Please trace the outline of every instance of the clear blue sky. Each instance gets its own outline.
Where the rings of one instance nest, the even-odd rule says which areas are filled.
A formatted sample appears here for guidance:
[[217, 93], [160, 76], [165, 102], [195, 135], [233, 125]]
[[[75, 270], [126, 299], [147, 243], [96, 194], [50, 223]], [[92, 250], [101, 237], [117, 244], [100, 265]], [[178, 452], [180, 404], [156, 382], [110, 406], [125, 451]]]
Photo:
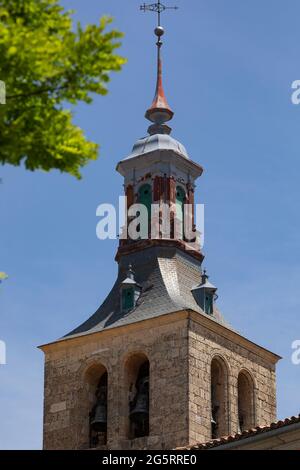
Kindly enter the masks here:
[[[299, 33], [300, 4], [298, 0], [253, 0], [245, 2], [238, 0], [165, 0], [169, 5], [176, 3], [181, 9], [166, 14], [163, 21], [166, 31], [164, 50], [165, 87], [168, 99], [174, 110], [173, 133], [187, 148], [192, 159], [204, 166], [205, 172], [198, 183], [196, 200], [206, 205], [205, 262], [213, 283], [219, 287], [219, 307], [232, 325], [250, 339], [283, 356], [277, 370], [278, 392], [278, 417], [300, 413], [300, 367], [291, 364], [291, 342], [300, 338], [300, 217], [299, 179], [300, 169], [300, 108], [291, 104], [291, 82], [300, 78]], [[117, 245], [114, 241], [98, 241], [95, 234], [97, 205], [103, 202], [116, 202], [122, 190], [122, 179], [115, 171], [116, 162], [129, 153], [134, 142], [146, 133], [147, 125], [143, 115], [153, 96], [155, 79], [154, 14], [138, 12], [140, 1], [63, 0], [62, 4], [77, 11], [75, 17], [84, 23], [93, 22], [103, 13], [110, 13], [115, 19], [115, 25], [126, 34], [121, 52], [129, 59], [122, 73], [113, 75], [108, 97], [98, 97], [93, 104], [77, 106], [75, 119], [91, 139], [101, 143], [101, 157], [84, 169], [82, 182], [58, 173], [26, 172], [21, 168], [1, 167], [0, 204], [1, 227], [0, 236], [0, 268], [9, 274], [9, 279], [0, 286], [0, 338], [7, 343], [7, 366], [0, 366], [0, 449], [42, 448], [43, 353], [36, 346], [62, 336], [94, 312], [111, 288], [117, 268], [114, 258]]]

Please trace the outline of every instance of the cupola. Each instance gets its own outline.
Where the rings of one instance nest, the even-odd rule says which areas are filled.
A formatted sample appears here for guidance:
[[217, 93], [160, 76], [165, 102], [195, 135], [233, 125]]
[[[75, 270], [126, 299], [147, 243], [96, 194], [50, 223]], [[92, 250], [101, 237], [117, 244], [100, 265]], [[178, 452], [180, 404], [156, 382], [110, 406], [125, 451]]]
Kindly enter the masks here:
[[131, 265], [129, 265], [127, 273], [127, 277], [122, 281], [120, 288], [120, 297], [121, 309], [123, 312], [127, 312], [131, 311], [135, 307], [141, 292], [141, 287], [135, 280], [134, 273]]
[[218, 297], [216, 293], [217, 289], [215, 286], [208, 281], [209, 277], [204, 269], [201, 279], [201, 284], [200, 284], [192, 289], [192, 293], [197, 303], [204, 312], [209, 315], [213, 315], [214, 309], [214, 303]]

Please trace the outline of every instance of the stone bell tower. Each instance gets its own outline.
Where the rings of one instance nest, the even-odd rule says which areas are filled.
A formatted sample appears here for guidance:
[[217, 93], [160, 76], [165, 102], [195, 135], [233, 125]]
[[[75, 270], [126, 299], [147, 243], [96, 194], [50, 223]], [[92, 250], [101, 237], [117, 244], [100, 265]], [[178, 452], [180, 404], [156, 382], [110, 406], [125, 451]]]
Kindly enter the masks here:
[[[128, 219], [117, 251], [118, 275], [112, 290], [97, 311], [80, 326], [59, 340], [41, 347], [45, 355], [44, 449], [170, 449], [202, 442], [259, 425], [269, 425], [276, 417], [275, 366], [280, 357], [241, 336], [226, 322], [216, 306], [216, 287], [211, 284], [202, 264], [204, 257], [197, 242], [198, 236], [194, 224], [194, 204], [195, 182], [202, 173], [202, 167], [190, 159], [184, 146], [171, 136], [171, 129], [167, 124], [174, 116], [163, 91], [161, 53], [163, 29], [159, 26], [156, 30], [158, 58], [157, 69], [157, 84], [154, 100], [145, 117], [151, 122], [147, 136], [137, 141], [130, 155], [120, 161], [116, 170], [122, 175], [127, 199]], [[130, 237], [131, 210], [137, 202], [145, 207], [137, 228], [138, 236]], [[170, 209], [168, 223], [163, 207]]]

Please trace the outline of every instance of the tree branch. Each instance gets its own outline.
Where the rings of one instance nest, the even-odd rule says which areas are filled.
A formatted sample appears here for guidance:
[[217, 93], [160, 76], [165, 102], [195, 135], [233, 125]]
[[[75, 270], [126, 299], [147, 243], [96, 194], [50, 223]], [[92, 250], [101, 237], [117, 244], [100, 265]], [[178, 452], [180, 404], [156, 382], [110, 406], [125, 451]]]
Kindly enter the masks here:
[[32, 92], [26, 93], [22, 93], [14, 95], [10, 95], [6, 96], [6, 100], [14, 99], [23, 98], [29, 97], [42, 94], [45, 93], [59, 91], [63, 89], [65, 89], [69, 87], [70, 86], [66, 84], [55, 88], [46, 88], [37, 90]]

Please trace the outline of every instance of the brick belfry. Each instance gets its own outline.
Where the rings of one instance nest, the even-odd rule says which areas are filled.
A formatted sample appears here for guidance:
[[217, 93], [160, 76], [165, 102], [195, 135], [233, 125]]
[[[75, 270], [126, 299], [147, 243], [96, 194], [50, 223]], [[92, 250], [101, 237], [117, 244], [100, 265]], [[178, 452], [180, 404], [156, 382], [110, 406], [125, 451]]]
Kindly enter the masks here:
[[[158, 57], [156, 90], [153, 103], [146, 113], [146, 118], [151, 122], [147, 136], [136, 142], [130, 155], [118, 163], [117, 170], [123, 177], [129, 215], [117, 251], [118, 275], [112, 290], [97, 311], [76, 329], [57, 341], [41, 346], [45, 354], [44, 430], [44, 449], [170, 449], [194, 444], [249, 429], [258, 425], [269, 425], [276, 417], [275, 365], [280, 357], [241, 336], [225, 321], [216, 305], [216, 288], [210, 283], [202, 265], [204, 257], [197, 243], [198, 236], [194, 226], [194, 213], [185, 210], [187, 206], [194, 208], [195, 181], [203, 172], [202, 167], [190, 159], [183, 145], [171, 136], [171, 129], [167, 124], [174, 115], [167, 102], [162, 84], [161, 39], [164, 31], [159, 22], [156, 29]], [[137, 202], [147, 208], [146, 217], [140, 217], [140, 235], [134, 239], [127, 236], [131, 219], [130, 210]], [[160, 228], [164, 213], [161, 209], [163, 205], [170, 208], [169, 234]], [[142, 7], [160, 12], [164, 7], [159, 3]], [[188, 220], [192, 228], [192, 236], [187, 237], [183, 227]], [[158, 215], [150, 217], [152, 204], [159, 208]]]

